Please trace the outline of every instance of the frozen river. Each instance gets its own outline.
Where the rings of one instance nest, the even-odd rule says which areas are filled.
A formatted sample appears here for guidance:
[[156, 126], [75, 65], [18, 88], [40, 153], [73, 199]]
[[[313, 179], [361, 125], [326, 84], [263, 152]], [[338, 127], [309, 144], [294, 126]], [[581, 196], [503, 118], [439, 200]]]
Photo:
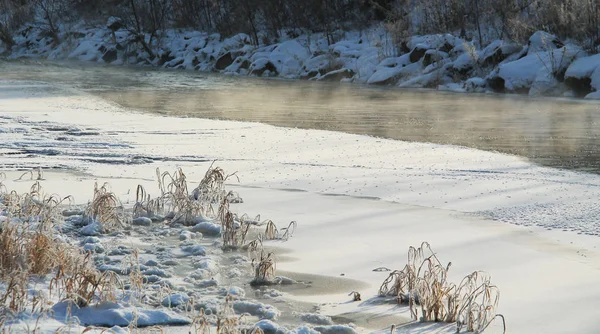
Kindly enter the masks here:
[[540, 165], [600, 173], [600, 105], [590, 102], [551, 98], [539, 99], [508, 95], [464, 94], [419, 90], [403, 90], [392, 88], [365, 87], [359, 85], [233, 77], [188, 71], [170, 71], [147, 68], [106, 66], [77, 63], [19, 62], [0, 62], [0, 79], [22, 79], [66, 84], [94, 94], [125, 107], [147, 112], [178, 116], [260, 122], [280, 126], [339, 131], [407, 141], [459, 145], [479, 149], [507, 153], [525, 157]]

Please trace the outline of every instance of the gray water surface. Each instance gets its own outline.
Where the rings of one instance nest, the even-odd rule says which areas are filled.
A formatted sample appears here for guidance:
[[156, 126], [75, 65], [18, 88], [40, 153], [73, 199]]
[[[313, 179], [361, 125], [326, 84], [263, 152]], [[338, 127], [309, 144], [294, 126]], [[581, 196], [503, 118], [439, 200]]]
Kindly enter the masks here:
[[0, 61], [0, 78], [30, 80], [68, 84], [116, 103], [124, 107], [146, 112], [177, 116], [262, 122], [279, 126], [339, 131], [409, 141], [457, 145], [518, 155], [547, 166], [600, 173], [600, 103], [587, 101], [550, 98], [530, 98], [523, 96], [487, 94], [468, 94], [343, 84], [228, 76], [190, 71], [158, 70], [153, 68], [99, 65], [82, 63], [56, 63], [27, 60], [23, 61]]

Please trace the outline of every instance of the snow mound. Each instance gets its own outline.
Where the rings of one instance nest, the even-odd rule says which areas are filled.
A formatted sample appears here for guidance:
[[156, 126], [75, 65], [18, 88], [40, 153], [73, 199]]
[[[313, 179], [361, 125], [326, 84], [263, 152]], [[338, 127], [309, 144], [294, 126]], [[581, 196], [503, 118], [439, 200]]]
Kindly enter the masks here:
[[209, 221], [202, 221], [194, 220], [198, 223], [189, 229], [192, 232], [199, 232], [203, 234], [203, 235], [212, 236], [219, 236], [221, 233], [221, 226], [213, 223]]
[[164, 298], [161, 304], [166, 307], [178, 307], [178, 306], [186, 304], [190, 299], [190, 298], [187, 294], [183, 293], [176, 293], [178, 294], [173, 294], [168, 296]]
[[325, 315], [309, 313], [301, 314], [300, 318], [305, 322], [318, 325], [333, 325], [333, 321], [332, 321], [331, 317]]
[[271, 305], [263, 304], [259, 302], [245, 301], [236, 301], [233, 306], [234, 310], [238, 313], [249, 313], [250, 315], [257, 316], [264, 319], [272, 320], [276, 320], [280, 315], [280, 311]]
[[265, 332], [267, 334], [272, 334], [277, 332], [280, 328], [280, 326], [272, 321], [268, 320], [264, 319], [266, 320], [261, 320], [253, 325], [258, 328], [259, 328]]
[[314, 329], [322, 334], [357, 334], [356, 330], [351, 327], [343, 325], [333, 325], [331, 326], [318, 326], [314, 327]]
[[161, 325], [189, 325], [192, 321], [171, 311], [158, 309], [154, 310], [143, 309], [111, 302], [104, 302], [94, 306], [79, 308], [75, 306], [71, 306], [71, 312], [70, 316], [68, 314], [69, 302], [60, 302], [51, 307], [54, 313], [54, 317], [58, 320], [67, 322], [72, 317], [76, 317], [81, 325], [88, 326], [101, 326], [105, 327], [120, 326], [128, 326], [133, 319], [137, 316], [137, 326], [142, 327]]

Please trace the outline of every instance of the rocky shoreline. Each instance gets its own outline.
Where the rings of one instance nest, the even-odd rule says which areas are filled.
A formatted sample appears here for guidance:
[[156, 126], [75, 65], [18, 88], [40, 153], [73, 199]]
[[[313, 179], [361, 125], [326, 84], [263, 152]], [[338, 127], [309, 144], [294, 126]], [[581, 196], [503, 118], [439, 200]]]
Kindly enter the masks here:
[[355, 83], [390, 86], [427, 88], [467, 92], [489, 92], [527, 94], [531, 96], [583, 97], [590, 99], [600, 99], [600, 55], [590, 55], [579, 46], [561, 41], [553, 35], [539, 31], [533, 34], [526, 45], [497, 40], [480, 49], [477, 43], [446, 34], [414, 36], [397, 47], [392, 44], [390, 35], [382, 28], [338, 33], [338, 41], [329, 45], [326, 37], [319, 34], [283, 37], [281, 42], [269, 45], [253, 46], [249, 35], [241, 34], [226, 38], [219, 35], [194, 31], [170, 30], [164, 31], [151, 56], [130, 33], [112, 19], [105, 27], [76, 27], [59, 34], [60, 44], [45, 34], [42, 29], [31, 26], [22, 30], [15, 39], [16, 43], [9, 51], [0, 43], [0, 53], [11, 59], [36, 58], [55, 60], [69, 59], [118, 65], [127, 64], [220, 73], [224, 74]]

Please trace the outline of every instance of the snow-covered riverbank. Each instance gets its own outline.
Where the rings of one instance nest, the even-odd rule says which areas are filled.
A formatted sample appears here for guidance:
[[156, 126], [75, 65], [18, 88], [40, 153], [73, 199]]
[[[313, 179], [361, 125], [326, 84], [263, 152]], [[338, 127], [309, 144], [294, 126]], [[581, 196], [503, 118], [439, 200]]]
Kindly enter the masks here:
[[15, 37], [16, 45], [8, 50], [0, 44], [0, 54], [4, 53], [10, 59], [26, 58], [73, 59], [118, 65], [129, 64], [202, 71], [215, 71], [231, 75], [275, 76], [285, 78], [319, 80], [405, 87], [421, 87], [456, 91], [525, 93], [534, 96], [558, 96], [598, 98], [600, 72], [598, 56], [590, 56], [579, 46], [558, 40], [555, 36], [542, 32], [535, 32], [526, 46], [498, 40], [482, 47], [474, 43], [449, 34], [439, 35], [414, 36], [400, 46], [394, 46], [388, 33], [382, 28], [373, 28], [360, 31], [340, 32], [338, 41], [328, 46], [327, 38], [319, 34], [284, 37], [278, 44], [254, 46], [249, 43], [250, 39], [245, 33], [222, 39], [220, 35], [192, 31], [168, 30], [163, 33], [155, 56], [151, 57], [134, 40], [126, 30], [120, 28], [111, 21], [107, 27], [92, 27], [76, 26], [61, 32], [58, 46], [37, 27], [26, 28]]
[[[371, 300], [387, 273], [372, 270], [379, 267], [399, 269], [404, 265], [407, 246], [429, 241], [443, 261], [452, 261], [451, 279], [455, 280], [474, 270], [487, 270], [501, 291], [499, 312], [506, 315], [510, 332], [544, 333], [593, 332], [598, 330], [596, 301], [600, 296], [596, 281], [600, 278], [597, 199], [600, 194], [600, 176], [540, 167], [512, 156], [452, 146], [402, 142], [334, 132], [280, 128], [263, 124], [152, 116], [124, 110], [99, 99], [69, 88], [29, 82], [5, 81], [0, 83], [0, 139], [1, 169], [8, 171], [7, 188], [26, 191], [30, 182], [15, 181], [15, 168], [61, 168], [74, 174], [48, 174], [42, 184], [47, 191], [74, 195], [77, 204], [90, 200], [92, 183], [108, 181], [123, 203], [134, 204], [136, 184], [143, 184], [150, 193], [156, 189], [155, 168], [169, 171], [182, 166], [191, 183], [198, 182], [214, 158], [229, 171], [237, 171], [241, 182], [227, 185], [241, 194], [246, 202], [232, 206], [236, 211], [284, 222], [296, 219], [299, 228], [287, 243], [275, 243], [282, 258], [276, 269], [357, 280], [367, 284], [359, 287], [364, 303], [349, 303], [348, 291], [331, 290], [329, 295], [286, 295], [288, 299], [321, 304], [320, 313], [354, 320], [366, 313], [367, 322], [393, 313], [399, 318], [385, 320], [399, 323], [409, 318], [408, 309], [387, 304], [376, 306]], [[399, 326], [398, 330], [425, 332], [454, 332], [454, 327], [422, 325], [416, 328]], [[369, 328], [364, 323], [356, 329], [363, 331], [389, 328], [390, 323], [379, 323]], [[222, 274], [232, 268], [223, 265]], [[114, 238], [100, 240], [105, 244]]]

